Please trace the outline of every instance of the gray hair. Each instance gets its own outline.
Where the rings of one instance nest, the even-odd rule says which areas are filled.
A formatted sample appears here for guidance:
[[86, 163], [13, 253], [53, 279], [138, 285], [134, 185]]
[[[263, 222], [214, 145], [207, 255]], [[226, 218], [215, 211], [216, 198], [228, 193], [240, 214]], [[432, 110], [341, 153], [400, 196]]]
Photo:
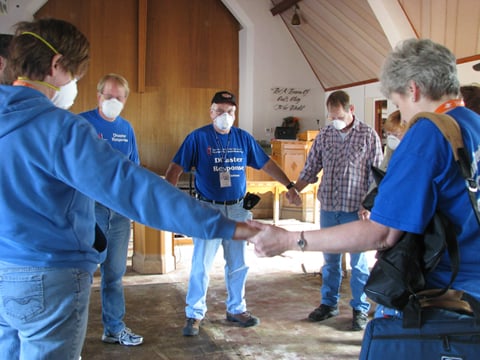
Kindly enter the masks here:
[[380, 76], [381, 88], [381, 92], [388, 98], [393, 92], [406, 95], [410, 80], [414, 81], [419, 88], [422, 95], [433, 100], [438, 100], [445, 95], [449, 95], [458, 96], [460, 86], [457, 74], [456, 59], [453, 53], [445, 47], [428, 39], [409, 39], [398, 44], [392, 52], [387, 56]]

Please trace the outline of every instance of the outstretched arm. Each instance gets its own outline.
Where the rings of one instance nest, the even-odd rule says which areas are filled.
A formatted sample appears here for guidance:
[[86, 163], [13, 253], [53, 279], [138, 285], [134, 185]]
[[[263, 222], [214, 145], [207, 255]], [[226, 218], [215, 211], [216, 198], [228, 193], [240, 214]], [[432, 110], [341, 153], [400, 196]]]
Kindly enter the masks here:
[[235, 230], [233, 237], [234, 240], [245, 240], [253, 237], [260, 231], [253, 223], [247, 222], [249, 223], [243, 222], [237, 222]]
[[175, 186], [178, 182], [178, 180], [183, 171], [183, 168], [179, 165], [173, 162], [172, 161], [169, 165], [165, 174], [165, 180], [166, 180], [170, 183]]
[[[402, 231], [390, 228], [370, 220], [361, 220], [332, 227], [304, 232], [304, 238], [306, 241], [305, 251], [319, 251], [331, 253], [354, 252], [360, 252], [370, 250], [379, 250], [388, 248], [394, 245], [402, 235]], [[255, 244], [255, 251], [258, 256], [272, 256], [279, 255], [288, 250], [299, 250], [298, 241], [301, 235], [300, 231], [290, 231], [274, 226], [251, 221], [250, 224], [260, 230], [258, 234], [248, 240]]]

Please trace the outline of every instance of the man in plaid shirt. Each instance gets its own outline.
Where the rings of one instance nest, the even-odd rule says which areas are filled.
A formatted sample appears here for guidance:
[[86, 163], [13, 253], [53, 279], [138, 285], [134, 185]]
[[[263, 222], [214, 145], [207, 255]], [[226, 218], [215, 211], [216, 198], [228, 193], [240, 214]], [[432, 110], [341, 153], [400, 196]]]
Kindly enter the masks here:
[[[381, 143], [379, 137], [373, 129], [358, 119], [354, 114], [354, 107], [350, 102], [349, 95], [343, 91], [336, 91], [329, 96], [326, 103], [327, 107], [329, 124], [319, 132], [309, 152], [305, 165], [295, 185], [290, 191], [300, 191], [308, 185], [317, 181], [319, 172], [323, 170], [322, 180], [318, 192], [318, 198], [321, 204], [320, 221], [320, 227], [325, 228], [357, 220], [362, 201], [373, 179], [371, 170], [372, 166], [379, 166], [383, 158]], [[321, 305], [308, 315], [311, 321], [322, 321], [339, 314], [338, 306], [339, 292], [342, 276], [341, 262], [342, 254], [324, 253], [324, 264], [322, 272]], [[368, 264], [364, 253], [350, 253], [351, 277], [350, 283], [352, 295], [350, 305], [353, 310], [352, 330], [363, 330], [368, 320], [368, 313], [370, 306], [366, 299], [363, 289], [369, 275]]]

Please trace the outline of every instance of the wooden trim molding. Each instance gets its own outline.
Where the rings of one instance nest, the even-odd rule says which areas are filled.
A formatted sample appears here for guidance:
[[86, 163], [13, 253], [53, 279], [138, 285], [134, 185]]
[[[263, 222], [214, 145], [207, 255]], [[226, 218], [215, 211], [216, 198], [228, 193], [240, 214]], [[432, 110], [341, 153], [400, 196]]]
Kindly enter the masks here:
[[138, 60], [137, 66], [138, 82], [138, 92], [141, 93], [145, 92], [146, 72], [146, 56], [147, 46], [146, 42], [147, 34], [147, 16], [148, 0], [138, 0]]

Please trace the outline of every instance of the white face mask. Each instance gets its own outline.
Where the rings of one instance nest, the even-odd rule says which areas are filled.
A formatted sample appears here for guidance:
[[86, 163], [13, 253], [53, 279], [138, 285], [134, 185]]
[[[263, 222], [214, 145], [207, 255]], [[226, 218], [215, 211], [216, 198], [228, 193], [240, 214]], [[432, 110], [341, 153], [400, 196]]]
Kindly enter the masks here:
[[77, 81], [75, 78], [65, 85], [60, 87], [59, 91], [57, 91], [51, 101], [58, 107], [64, 109], [69, 109], [73, 104], [76, 97], [78, 93], [77, 85]]
[[390, 149], [395, 150], [398, 146], [400, 142], [400, 139], [393, 135], [388, 135], [387, 138], [387, 145]]
[[340, 130], [344, 129], [347, 125], [346, 125], [345, 121], [337, 119], [335, 119], [331, 121], [332, 125], [336, 130]]
[[123, 109], [123, 103], [118, 100], [114, 98], [111, 98], [113, 99], [103, 101], [101, 107], [102, 112], [106, 117], [110, 119], [114, 119], [118, 116], [119, 116], [121, 112]]
[[223, 113], [214, 119], [214, 123], [217, 128], [222, 131], [228, 131], [232, 126], [234, 122], [234, 117], [231, 115], [227, 113]]

